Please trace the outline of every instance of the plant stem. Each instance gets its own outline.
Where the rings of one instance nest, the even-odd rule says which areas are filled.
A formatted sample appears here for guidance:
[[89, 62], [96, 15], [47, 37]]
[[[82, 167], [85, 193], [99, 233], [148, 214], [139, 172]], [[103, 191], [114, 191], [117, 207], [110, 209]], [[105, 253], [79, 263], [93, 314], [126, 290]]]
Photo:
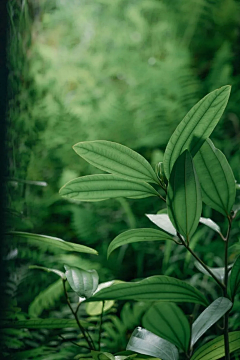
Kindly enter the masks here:
[[103, 301], [101, 314], [100, 318], [99, 333], [98, 343], [99, 351], [101, 350], [101, 337], [102, 325], [103, 313], [105, 301]]
[[225, 290], [225, 286], [212, 272], [208, 267], [193, 251], [189, 246], [189, 245], [185, 243], [183, 239], [181, 237], [179, 233], [177, 233], [178, 236], [181, 241], [181, 243], [192, 255], [204, 268], [212, 277], [218, 284], [222, 289], [223, 291]]
[[[232, 223], [232, 219], [229, 215], [228, 218], [228, 224], [229, 222], [227, 234], [225, 240], [225, 245], [224, 264], [225, 269], [224, 278], [224, 283], [225, 287], [223, 291], [225, 297], [228, 297], [227, 289], [228, 283], [228, 245], [231, 228]], [[224, 338], [225, 356], [225, 360], [230, 360], [229, 345], [228, 326], [229, 314], [229, 310], [224, 316]]]
[[[90, 341], [86, 333], [77, 316], [77, 314], [73, 309], [70, 302], [67, 292], [66, 287], [66, 280], [63, 280], [63, 284], [65, 297], [68, 305], [76, 321], [78, 326], [82, 333], [88, 345], [90, 350], [95, 350], [95, 347], [93, 341], [91, 342], [92, 338]], [[77, 309], [77, 311], [79, 307], [78, 305]]]

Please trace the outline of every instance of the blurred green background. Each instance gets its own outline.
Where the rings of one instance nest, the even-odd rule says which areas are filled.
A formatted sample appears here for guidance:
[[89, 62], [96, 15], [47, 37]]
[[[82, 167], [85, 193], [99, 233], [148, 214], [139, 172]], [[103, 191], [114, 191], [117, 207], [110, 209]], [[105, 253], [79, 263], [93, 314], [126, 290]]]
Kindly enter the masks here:
[[[155, 200], [110, 200], [98, 203], [81, 203], [66, 201], [58, 195], [59, 187], [75, 177], [101, 172], [76, 155], [72, 148], [75, 143], [88, 140], [105, 139], [121, 143], [139, 152], [154, 166], [161, 160], [168, 140], [177, 125], [194, 104], [210, 91], [227, 84], [232, 85], [232, 92], [226, 111], [212, 137], [215, 145], [223, 151], [231, 164], [236, 180], [240, 182], [239, 150], [240, 130], [240, 1], [234, 0], [12, 0], [8, 2], [9, 24], [8, 62], [9, 66], [9, 98], [7, 143], [8, 151], [8, 180], [6, 184], [8, 229], [50, 235], [98, 249], [99, 257], [71, 255], [41, 247], [19, 244], [9, 240], [5, 247], [6, 275], [5, 293], [12, 307], [10, 313], [13, 318], [46, 317], [71, 317], [64, 301], [61, 285], [53, 275], [27, 269], [30, 264], [54, 267], [62, 270], [65, 263], [89, 269], [94, 268], [99, 272], [101, 282], [114, 279], [131, 280], [157, 274], [165, 274], [187, 280], [215, 298], [217, 290], [211, 280], [197, 272], [193, 262], [183, 249], [171, 244], [135, 244], [114, 252], [107, 262], [106, 255], [108, 245], [115, 236], [129, 228], [154, 227], [146, 217], [145, 213], [156, 213], [163, 205]], [[60, 333], [67, 339], [77, 339], [77, 332], [9, 330], [4, 336], [3, 349], [5, 356], [31, 350], [33, 354], [20, 358], [49, 359], [71, 359], [80, 352], [77, 347], [59, 337]], [[104, 339], [107, 352], [124, 350], [129, 335], [135, 326], [139, 325], [145, 304], [116, 304], [104, 317]], [[223, 244], [214, 234], [201, 225], [193, 238], [192, 246], [210, 266], [223, 266]], [[225, 233], [226, 227], [222, 215], [204, 206], [203, 215], [214, 219]], [[231, 245], [239, 241], [239, 217], [233, 224]], [[230, 323], [233, 329], [240, 325], [239, 315]], [[236, 257], [236, 246], [231, 248], [231, 261]], [[189, 305], [183, 305], [185, 312], [190, 313], [193, 308]], [[81, 316], [89, 317], [83, 307]]]

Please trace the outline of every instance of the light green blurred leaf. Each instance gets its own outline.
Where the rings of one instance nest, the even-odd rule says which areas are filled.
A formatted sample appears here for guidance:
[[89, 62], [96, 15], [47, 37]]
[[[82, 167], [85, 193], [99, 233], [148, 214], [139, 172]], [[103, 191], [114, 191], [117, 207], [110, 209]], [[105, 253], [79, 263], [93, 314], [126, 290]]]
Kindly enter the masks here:
[[5, 234], [8, 235], [16, 236], [18, 240], [24, 243], [29, 243], [27, 242], [33, 243], [33, 244], [37, 242], [37, 244], [42, 243], [43, 243], [56, 248], [59, 248], [66, 251], [72, 251], [86, 253], [98, 255], [97, 251], [89, 247], [82, 245], [69, 242], [63, 240], [58, 238], [49, 236], [16, 231], [12, 231]]
[[75, 292], [80, 296], [78, 297], [83, 297], [87, 298], [91, 297], [96, 290], [98, 286], [99, 279], [98, 274], [96, 270], [84, 270], [77, 267], [70, 267], [66, 265], [65, 266], [66, 272], [65, 274], [70, 286], [74, 292]]
[[191, 237], [197, 228], [201, 214], [202, 208], [201, 191], [199, 182], [195, 171], [190, 153], [186, 150], [180, 156], [175, 163], [170, 176], [168, 187], [167, 199], [168, 213], [170, 219], [174, 226], [180, 234], [184, 236], [188, 242]]
[[191, 109], [180, 123], [176, 129], [168, 142], [164, 156], [164, 168], [166, 176], [169, 179], [171, 171], [176, 160], [187, 148], [193, 157], [196, 154], [204, 142], [211, 134], [220, 119], [227, 104], [231, 89], [230, 85], [226, 85], [208, 94], [195, 105]]
[[[225, 355], [224, 342], [224, 336], [222, 335], [207, 343], [201, 347], [195, 352], [191, 358], [191, 360], [217, 360], [221, 358]], [[237, 332], [229, 332], [229, 343], [230, 353], [240, 348], [240, 331], [235, 331]]]
[[231, 168], [224, 154], [218, 149], [214, 145], [210, 139], [207, 139], [195, 157], [194, 162], [202, 190], [202, 199], [207, 205], [223, 214], [228, 216], [232, 209], [235, 199], [236, 194], [235, 179]]
[[[217, 268], [208, 267], [215, 276], [221, 281], [223, 281], [224, 277], [225, 269], [225, 267], [215, 267]], [[198, 270], [204, 274], [210, 276], [211, 278], [211, 275], [200, 263], [196, 262], [194, 262], [194, 264]], [[228, 266], [229, 271], [232, 268], [232, 264]]]
[[96, 351], [92, 350], [91, 353], [92, 356], [94, 360], [115, 360], [114, 354], [113, 356], [111, 353], [105, 352]]
[[109, 256], [114, 250], [123, 245], [132, 243], [137, 242], [156, 241], [160, 241], [169, 240], [174, 241], [174, 239], [170, 236], [164, 232], [162, 231], [149, 228], [146, 228], [142, 229], [132, 229], [125, 232], [124, 232], [116, 237], [110, 244], [108, 248], [108, 252], [107, 254], [108, 258]]
[[94, 141], [80, 142], [73, 146], [73, 148], [79, 156], [83, 158], [91, 164], [100, 169], [119, 176], [126, 179], [135, 180], [141, 180], [147, 182], [153, 182], [158, 184], [158, 180], [156, 175], [153, 169], [146, 159], [136, 152], [127, 147], [117, 143], [103, 140]]
[[157, 276], [152, 276], [140, 281], [134, 282], [123, 282], [116, 284], [114, 284], [95, 293], [88, 301], [117, 300], [124, 300], [147, 301], [159, 301], [182, 302], [188, 302], [199, 303], [207, 307], [208, 303], [205, 296], [198, 290], [185, 282], [168, 276], [156, 275]]
[[167, 340], [163, 339], [147, 330], [141, 327], [137, 327], [132, 334], [126, 349], [143, 354], [152, 356], [160, 358], [163, 360], [178, 360], [179, 357], [177, 348]]
[[60, 195], [68, 198], [83, 201], [100, 201], [105, 200], [111, 198], [115, 198], [124, 197], [138, 199], [147, 197], [152, 196], [160, 196], [155, 189], [147, 183], [139, 181], [127, 180], [112, 174], [100, 174], [98, 175], [90, 175], [81, 177], [73, 180], [64, 185], [60, 190]]
[[[93, 316], [100, 315], [102, 312], [102, 310], [103, 302], [101, 301], [97, 302], [92, 302], [86, 303], [86, 308], [85, 308], [88, 315]], [[111, 300], [107, 301], [105, 301], [104, 304], [103, 312], [104, 312], [108, 311], [115, 303], [115, 301]]]
[[230, 310], [233, 304], [230, 300], [224, 297], [221, 297], [217, 299], [206, 308], [198, 317], [194, 322], [192, 325], [192, 329], [191, 346], [193, 346], [204, 333], [214, 324], [229, 310]]
[[143, 326], [148, 330], [161, 337], [169, 341], [174, 344], [181, 349], [187, 352], [190, 340], [190, 326], [187, 318], [182, 311], [176, 304], [172, 303], [163, 303], [159, 302], [152, 305], [143, 317], [142, 322]]

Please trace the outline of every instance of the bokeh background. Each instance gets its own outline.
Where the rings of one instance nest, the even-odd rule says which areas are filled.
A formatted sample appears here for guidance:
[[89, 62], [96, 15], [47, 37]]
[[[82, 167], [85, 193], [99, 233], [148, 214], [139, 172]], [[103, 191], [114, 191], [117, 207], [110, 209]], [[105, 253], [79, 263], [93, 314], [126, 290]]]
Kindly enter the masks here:
[[[115, 251], [107, 262], [106, 255], [108, 245], [113, 238], [127, 229], [139, 227], [154, 227], [146, 217], [146, 213], [155, 213], [164, 206], [155, 199], [129, 200], [123, 199], [92, 203], [71, 202], [61, 198], [58, 193], [61, 186], [75, 177], [101, 172], [76, 155], [72, 148], [75, 143], [88, 140], [104, 139], [121, 143], [139, 152], [154, 166], [162, 160], [165, 147], [176, 126], [195, 103], [209, 92], [223, 85], [232, 84], [232, 92], [228, 106], [218, 126], [212, 135], [215, 145], [223, 151], [231, 164], [236, 180], [240, 182], [240, 156], [239, 151], [240, 129], [240, 1], [232, 0], [8, 0], [9, 34], [8, 45], [9, 95], [7, 145], [8, 149], [7, 214], [7, 229], [50, 235], [98, 249], [99, 256], [65, 254], [57, 250], [16, 243], [12, 238], [5, 244], [6, 280], [4, 292], [11, 307], [10, 316], [17, 319], [60, 317], [66, 318], [71, 316], [64, 302], [61, 282], [52, 275], [27, 268], [32, 264], [62, 269], [65, 263], [88, 269], [97, 269], [101, 282], [114, 279], [131, 280], [157, 274], [164, 274], [184, 279], [215, 297], [216, 289], [210, 279], [197, 272], [193, 262], [183, 249], [171, 244], [133, 244]], [[71, 343], [60, 338], [79, 340], [76, 330], [54, 330], [25, 331], [11, 329], [3, 338], [3, 353], [15, 359], [73, 359], [80, 350]], [[124, 350], [130, 333], [140, 323], [145, 304], [118, 302], [104, 316], [104, 338], [106, 351], [112, 352]], [[214, 233], [201, 225], [193, 238], [192, 246], [210, 266], [223, 266], [222, 251], [224, 246]], [[230, 259], [234, 260], [239, 242], [239, 221], [237, 217], [232, 230]], [[225, 233], [226, 227], [222, 215], [204, 206], [203, 215], [214, 219]], [[240, 320], [239, 314], [230, 324], [233, 330], [238, 328]], [[83, 308], [82, 316], [94, 322], [94, 317]], [[16, 354], [25, 351], [33, 352], [18, 358]], [[185, 304], [183, 308], [187, 313], [192, 308]]]

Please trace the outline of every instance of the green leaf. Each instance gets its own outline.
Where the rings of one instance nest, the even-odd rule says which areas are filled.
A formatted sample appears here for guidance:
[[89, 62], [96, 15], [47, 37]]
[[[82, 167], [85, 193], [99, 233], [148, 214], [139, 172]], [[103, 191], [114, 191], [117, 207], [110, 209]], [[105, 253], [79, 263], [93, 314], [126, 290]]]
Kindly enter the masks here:
[[202, 199], [207, 205], [223, 214], [228, 216], [232, 209], [235, 199], [236, 194], [235, 179], [231, 168], [224, 154], [218, 149], [214, 145], [210, 139], [207, 139], [194, 159], [194, 162], [202, 190]]
[[83, 297], [87, 298], [91, 297], [96, 290], [98, 286], [99, 279], [98, 274], [96, 270], [84, 270], [77, 267], [70, 267], [66, 265], [65, 264], [66, 273], [66, 277], [72, 290], [77, 293], [79, 297]]
[[228, 85], [215, 90], [207, 95], [196, 104], [187, 114], [177, 127], [170, 139], [167, 145], [164, 156], [164, 168], [167, 179], [169, 179], [171, 171], [176, 160], [187, 148], [193, 157], [194, 157], [204, 142], [211, 134], [220, 119], [227, 104], [231, 89], [232, 88]]
[[160, 358], [163, 360], [178, 360], [179, 357], [177, 348], [172, 344], [166, 340], [161, 338], [160, 337], [141, 327], [137, 327], [133, 332], [129, 341], [126, 349], [136, 352], [141, 354], [150, 355], [154, 357]]
[[152, 196], [159, 196], [158, 192], [151, 186], [145, 182], [129, 180], [124, 179], [115, 175], [107, 174], [99, 174], [97, 175], [91, 175], [85, 176], [72, 180], [63, 186], [60, 190], [60, 195], [69, 198], [82, 201], [100, 201], [105, 200], [111, 198], [115, 198], [124, 197], [138, 199], [147, 197]]
[[236, 294], [240, 289], [240, 257], [239, 255], [235, 262], [232, 269], [230, 277], [229, 285], [230, 285], [231, 294], [232, 300]]
[[160, 228], [166, 232], [172, 235], [176, 236], [177, 234], [176, 230], [173, 225], [168, 215], [169, 214], [155, 214], [157, 215], [151, 214], [146, 214], [146, 215], [149, 219], [151, 221]]
[[152, 276], [140, 281], [134, 282], [124, 282], [112, 285], [97, 292], [91, 297], [90, 301], [109, 300], [124, 300], [147, 301], [193, 302], [194, 303], [198, 303], [207, 306], [208, 304], [206, 298], [202, 293], [192, 286], [183, 281], [171, 277], [159, 275]]
[[168, 210], [168, 214], [172, 223], [179, 233], [184, 236], [187, 241], [188, 241], [195, 231], [198, 225], [201, 214], [202, 208], [201, 192], [200, 187], [191, 156], [187, 150], [183, 153], [182, 153], [175, 163], [171, 174], [168, 186], [167, 202]]
[[[221, 267], [213, 268], [209, 267], [209, 268], [214, 275], [221, 281], [223, 281], [224, 277], [225, 269], [225, 267]], [[210, 273], [199, 263], [198, 262], [194, 262], [194, 264], [199, 271], [206, 275], [207, 275], [211, 277]], [[232, 267], [232, 265], [229, 265], [228, 267], [229, 271]]]
[[113, 356], [111, 353], [97, 351], [91, 350], [91, 354], [94, 360], [115, 360], [114, 354]]
[[230, 310], [233, 304], [230, 300], [224, 297], [219, 297], [202, 312], [194, 322], [192, 325], [192, 330], [191, 347], [195, 344], [202, 335], [214, 324], [229, 310]]
[[200, 223], [201, 223], [207, 226], [216, 232], [220, 234], [221, 238], [222, 237], [224, 236], [222, 235], [220, 227], [212, 220], [209, 218], [200, 217]]
[[[200, 348], [195, 352], [191, 358], [191, 360], [217, 360], [221, 358], [225, 355], [224, 342], [224, 336], [222, 335], [207, 343]], [[240, 348], [240, 331], [236, 331], [234, 332], [230, 332], [229, 335], [229, 343], [230, 353]]]
[[146, 159], [136, 152], [127, 147], [117, 143], [103, 140], [94, 141], [80, 142], [73, 146], [73, 148], [77, 154], [96, 167], [102, 170], [119, 176], [126, 179], [139, 180], [150, 182], [159, 183], [156, 175], [153, 169], [149, 163]]
[[149, 310], [144, 314], [142, 322], [143, 326], [148, 330], [161, 337], [169, 341], [186, 352], [187, 352], [190, 340], [190, 326], [187, 318], [182, 311], [176, 304], [172, 303], [160, 303], [158, 302], [151, 306]]
[[56, 274], [62, 278], [62, 279], [66, 279], [65, 273], [63, 273], [63, 272], [56, 269], [53, 269], [39, 266], [35, 265], [31, 265], [30, 264], [29, 269], [39, 269], [47, 272], [51, 272]]
[[[87, 314], [91, 316], [94, 316], [99, 315], [102, 313], [102, 309], [103, 303], [104, 302], [100, 301], [98, 302], [90, 303], [92, 302], [86, 303], [86, 307], [85, 309]], [[103, 312], [105, 312], [109, 310], [115, 303], [115, 301], [111, 300], [107, 301], [105, 301], [104, 304]]]
[[[53, 319], [49, 318], [51, 319], [37, 319], [23, 320], [5, 321], [1, 320], [1, 324], [3, 328], [13, 328], [20, 329], [18, 328], [35, 329], [53, 329], [74, 328], [78, 328], [78, 326], [75, 319]], [[85, 327], [89, 327], [89, 323], [87, 321], [81, 320], [81, 324]]]
[[125, 232], [124, 232], [116, 237], [110, 244], [108, 248], [108, 252], [107, 256], [109, 257], [109, 256], [114, 250], [123, 245], [136, 242], [155, 241], [171, 240], [174, 241], [174, 239], [170, 236], [164, 232], [157, 230], [149, 228], [145, 228], [141, 229], [132, 229]]
[[10, 235], [15, 236], [17, 237], [19, 241], [27, 243], [29, 242], [34, 244], [35, 243], [39, 244], [39, 242], [45, 244], [46, 244], [55, 248], [59, 248], [66, 251], [73, 251], [77, 252], [93, 254], [98, 255], [97, 251], [89, 247], [82, 245], [69, 242], [63, 240], [58, 238], [49, 236], [16, 231], [11, 231], [13, 232], [9, 232], [5, 235]]

